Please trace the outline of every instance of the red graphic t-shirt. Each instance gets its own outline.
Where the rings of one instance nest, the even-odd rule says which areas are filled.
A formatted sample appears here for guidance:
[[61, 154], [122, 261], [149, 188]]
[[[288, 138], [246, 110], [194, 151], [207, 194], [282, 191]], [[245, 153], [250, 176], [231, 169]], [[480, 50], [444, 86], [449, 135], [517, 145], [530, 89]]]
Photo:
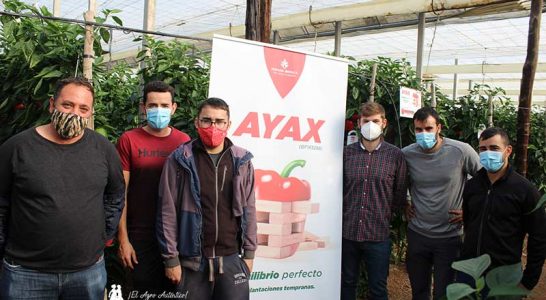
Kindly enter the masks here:
[[118, 140], [117, 149], [121, 159], [123, 170], [130, 172], [129, 186], [127, 192], [127, 229], [131, 240], [144, 240], [155, 239], [154, 230], [158, 196], [158, 187], [163, 165], [167, 157], [180, 145], [190, 140], [190, 136], [172, 127], [171, 134], [165, 137], [157, 137], [147, 133], [144, 129], [140, 128], [133, 129], [124, 133]]

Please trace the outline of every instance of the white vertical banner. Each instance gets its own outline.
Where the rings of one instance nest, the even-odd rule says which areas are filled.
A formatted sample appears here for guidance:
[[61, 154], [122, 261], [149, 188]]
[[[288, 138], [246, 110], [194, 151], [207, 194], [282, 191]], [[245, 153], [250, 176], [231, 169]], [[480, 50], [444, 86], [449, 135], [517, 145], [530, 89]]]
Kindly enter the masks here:
[[216, 35], [213, 42], [209, 96], [223, 98], [230, 106], [232, 124], [228, 136], [234, 143], [251, 151], [254, 156], [257, 216], [258, 222], [258, 248], [250, 281], [251, 299], [338, 299], [340, 294], [342, 210], [342, 159], [346, 95], [348, 72], [348, 61], [339, 58], [290, 50], [283, 47]]

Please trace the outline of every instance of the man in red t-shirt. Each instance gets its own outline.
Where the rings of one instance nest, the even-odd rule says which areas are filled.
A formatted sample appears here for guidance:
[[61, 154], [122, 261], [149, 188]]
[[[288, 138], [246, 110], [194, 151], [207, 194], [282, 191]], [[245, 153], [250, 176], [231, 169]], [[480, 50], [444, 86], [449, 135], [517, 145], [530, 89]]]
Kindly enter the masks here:
[[145, 292], [159, 294], [165, 291], [169, 292], [174, 288], [164, 274], [164, 267], [155, 236], [155, 218], [158, 199], [158, 186], [164, 162], [171, 152], [191, 138], [186, 134], [168, 125], [177, 107], [174, 101], [174, 88], [161, 81], [152, 81], [145, 85], [142, 107], [146, 111], [147, 123], [144, 127], [130, 130], [124, 133], [118, 141], [117, 148], [121, 159], [127, 192], [123, 211], [118, 230], [119, 250], [118, 254], [123, 265], [131, 270], [132, 281], [134, 290], [140, 294]]

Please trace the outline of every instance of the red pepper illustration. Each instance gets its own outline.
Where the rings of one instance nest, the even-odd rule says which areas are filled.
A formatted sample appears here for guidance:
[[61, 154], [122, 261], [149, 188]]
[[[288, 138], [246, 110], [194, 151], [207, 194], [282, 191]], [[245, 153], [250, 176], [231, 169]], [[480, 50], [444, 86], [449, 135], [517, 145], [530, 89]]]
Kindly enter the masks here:
[[288, 176], [296, 167], [305, 167], [305, 160], [295, 160], [287, 164], [280, 174], [273, 170], [267, 170], [255, 169], [255, 176], [256, 181], [255, 186], [255, 191], [257, 199], [285, 202], [309, 200], [311, 191], [310, 185], [307, 181]]

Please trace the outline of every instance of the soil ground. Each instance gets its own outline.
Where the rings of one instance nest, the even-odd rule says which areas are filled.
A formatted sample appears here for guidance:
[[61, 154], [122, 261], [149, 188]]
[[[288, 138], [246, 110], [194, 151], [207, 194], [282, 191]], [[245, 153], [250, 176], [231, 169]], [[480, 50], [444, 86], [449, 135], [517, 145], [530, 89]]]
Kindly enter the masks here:
[[[389, 300], [411, 300], [411, 289], [408, 277], [406, 270], [405, 264], [401, 264], [399, 265], [391, 265], [388, 280]], [[531, 294], [527, 299], [536, 300], [546, 300], [546, 263], [543, 268], [541, 279], [537, 285], [533, 290]]]

